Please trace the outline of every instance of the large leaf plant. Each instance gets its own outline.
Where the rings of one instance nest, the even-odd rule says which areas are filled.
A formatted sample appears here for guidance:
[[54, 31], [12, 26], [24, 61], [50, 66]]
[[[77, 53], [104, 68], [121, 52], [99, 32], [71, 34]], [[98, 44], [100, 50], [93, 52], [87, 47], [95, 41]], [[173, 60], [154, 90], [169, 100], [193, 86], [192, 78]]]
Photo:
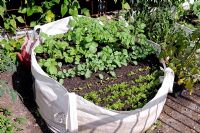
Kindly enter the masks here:
[[199, 61], [197, 53], [197, 50], [200, 49], [200, 30], [199, 28], [196, 30], [191, 34], [189, 34], [184, 31], [179, 29], [175, 29], [171, 32], [165, 37], [165, 41], [161, 44], [162, 50], [160, 57], [161, 58], [167, 59], [166, 61], [167, 65], [173, 69], [176, 75], [176, 82], [180, 85], [186, 86], [184, 87], [188, 89], [189, 89], [190, 93], [194, 92], [193, 91], [194, 84], [200, 81], [200, 76]]

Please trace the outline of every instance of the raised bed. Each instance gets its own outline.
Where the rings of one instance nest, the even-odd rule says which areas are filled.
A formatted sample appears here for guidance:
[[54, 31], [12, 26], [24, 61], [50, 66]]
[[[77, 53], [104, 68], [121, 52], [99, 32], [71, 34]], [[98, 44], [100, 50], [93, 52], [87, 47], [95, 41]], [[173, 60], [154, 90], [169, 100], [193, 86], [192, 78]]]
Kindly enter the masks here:
[[[164, 68], [164, 79], [161, 86], [158, 90], [154, 97], [146, 104], [142, 107], [135, 110], [127, 111], [121, 111], [109, 110], [105, 108], [96, 105], [91, 102], [86, 100], [82, 97], [74, 93], [70, 93], [68, 87], [63, 87], [60, 83], [53, 79], [49, 77], [47, 73], [45, 73], [39, 65], [36, 59], [35, 53], [33, 47], [31, 55], [31, 63], [32, 73], [35, 79], [35, 89], [36, 101], [38, 105], [40, 113], [51, 129], [52, 131], [57, 132], [105, 132], [109, 130], [109, 132], [132, 132], [136, 133], [139, 132], [143, 132], [151, 126], [155, 122], [162, 110], [164, 104], [166, 100], [167, 94], [172, 91], [173, 84], [174, 80], [174, 75], [173, 71], [169, 68]], [[45, 33], [49, 35], [53, 35], [61, 33], [65, 33], [69, 29], [66, 25], [72, 17], [68, 17], [42, 26], [35, 27], [35, 30], [40, 28], [40, 31]]]

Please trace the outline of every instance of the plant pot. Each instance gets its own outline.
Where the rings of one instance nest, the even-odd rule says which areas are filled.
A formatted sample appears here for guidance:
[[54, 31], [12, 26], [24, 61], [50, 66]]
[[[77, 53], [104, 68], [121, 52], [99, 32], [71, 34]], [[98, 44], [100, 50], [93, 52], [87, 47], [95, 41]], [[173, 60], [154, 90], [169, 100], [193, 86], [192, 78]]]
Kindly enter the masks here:
[[[149, 128], [158, 118], [163, 108], [168, 92], [172, 92], [173, 85], [174, 79], [174, 72], [169, 68], [164, 69], [165, 73], [163, 82], [155, 97], [151, 100], [144, 106], [135, 110], [129, 111], [120, 111], [108, 110], [102, 107], [98, 106], [74, 93], [69, 93], [66, 88], [59, 83], [55, 80], [49, 77], [42, 69], [37, 62], [33, 47], [31, 55], [31, 67], [32, 73], [35, 79], [35, 90], [36, 102], [39, 108], [38, 109], [41, 115], [44, 119], [48, 125], [50, 129], [54, 132], [98, 132], [102, 133], [107, 132], [122, 132], [126, 133], [131, 132], [136, 133], [143, 132]], [[35, 30], [39, 28], [43, 32], [50, 35], [53, 35], [66, 32], [70, 28], [65, 25], [70, 21], [71, 17], [69, 17], [41, 26], [36, 26]], [[38, 43], [35, 45], [39, 45]]]

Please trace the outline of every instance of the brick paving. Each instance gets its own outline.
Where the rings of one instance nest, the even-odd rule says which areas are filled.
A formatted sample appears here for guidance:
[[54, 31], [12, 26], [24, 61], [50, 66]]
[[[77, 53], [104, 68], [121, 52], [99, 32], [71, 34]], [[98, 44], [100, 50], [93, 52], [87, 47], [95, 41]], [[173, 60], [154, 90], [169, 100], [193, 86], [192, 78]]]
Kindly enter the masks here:
[[186, 90], [183, 91], [180, 96], [176, 97], [169, 95], [167, 99], [166, 103], [162, 112], [158, 120], [160, 124], [159, 125], [155, 125], [146, 132], [149, 133], [200, 133], [200, 84], [198, 84], [195, 88], [195, 90], [193, 94], [191, 95], [188, 94], [190, 93]]

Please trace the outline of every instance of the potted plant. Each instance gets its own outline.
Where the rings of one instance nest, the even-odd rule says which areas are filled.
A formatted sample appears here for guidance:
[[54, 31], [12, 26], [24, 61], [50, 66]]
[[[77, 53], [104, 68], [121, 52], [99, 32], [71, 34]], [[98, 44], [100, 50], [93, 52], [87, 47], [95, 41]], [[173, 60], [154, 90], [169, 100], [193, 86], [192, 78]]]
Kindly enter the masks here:
[[[41, 114], [51, 129], [56, 132], [91, 132], [104, 132], [108, 130], [111, 132], [119, 131], [128, 132], [139, 132], [144, 131], [150, 127], [156, 120], [161, 112], [166, 99], [167, 93], [172, 91], [174, 77], [173, 72], [170, 68], [164, 68], [165, 76], [163, 82], [159, 90], [155, 88], [159, 88], [158, 71], [151, 72], [153, 57], [146, 66], [137, 61], [138, 59], [142, 60], [153, 52], [152, 46], [147, 43], [146, 38], [143, 33], [144, 23], [139, 23], [134, 26], [128, 25], [123, 21], [117, 21], [105, 19], [101, 20], [83, 17], [74, 18], [69, 17], [41, 26], [35, 28], [49, 35], [41, 34], [44, 43], [38, 42], [38, 46], [33, 49], [31, 55], [31, 66], [33, 75], [35, 79], [35, 88], [36, 100]], [[141, 66], [140, 67], [128, 65], [130, 63]], [[117, 70], [122, 72], [121, 74], [116, 71], [116, 67], [122, 67]], [[95, 82], [86, 78], [94, 79], [97, 78]], [[84, 92], [81, 97], [79, 92]], [[131, 79], [136, 75], [137, 79]], [[71, 77], [71, 79], [66, 79], [66, 77]], [[128, 68], [134, 68], [130, 71]], [[75, 94], [74, 92], [79, 93], [79, 95]], [[64, 83], [63, 87], [60, 83]], [[70, 84], [72, 85], [69, 91]], [[84, 78], [86, 82], [81, 79]], [[113, 81], [118, 80], [117, 83]], [[66, 24], [71, 26], [66, 26]], [[124, 72], [122, 71], [124, 67]]]
[[173, 69], [176, 75], [175, 81], [176, 85], [182, 86], [182, 88], [186, 88], [189, 89], [191, 95], [194, 90], [193, 89], [194, 84], [199, 82], [200, 78], [199, 64], [198, 54], [200, 53], [197, 53], [199, 48], [200, 48], [199, 35], [199, 29], [196, 30], [189, 34], [183, 30], [179, 28], [176, 28], [170, 32], [165, 38], [165, 39], [162, 44], [161, 42], [162, 50], [162, 51], [160, 55], [160, 58], [167, 58], [168, 56], [169, 60], [165, 63], [170, 67]]

